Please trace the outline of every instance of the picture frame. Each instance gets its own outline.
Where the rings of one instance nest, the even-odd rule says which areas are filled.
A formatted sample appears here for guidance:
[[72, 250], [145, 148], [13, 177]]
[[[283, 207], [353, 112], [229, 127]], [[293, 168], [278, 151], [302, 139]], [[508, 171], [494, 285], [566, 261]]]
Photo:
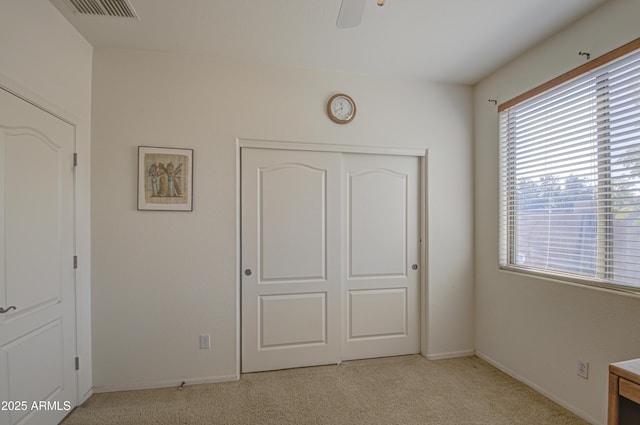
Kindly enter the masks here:
[[147, 211], [193, 211], [193, 149], [138, 146], [138, 198], [137, 209]]

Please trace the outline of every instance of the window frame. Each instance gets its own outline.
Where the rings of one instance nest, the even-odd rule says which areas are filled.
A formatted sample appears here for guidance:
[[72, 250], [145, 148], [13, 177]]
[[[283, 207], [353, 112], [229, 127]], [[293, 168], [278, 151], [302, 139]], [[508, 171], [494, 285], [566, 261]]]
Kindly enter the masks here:
[[[514, 226], [511, 221], [516, 215], [513, 210], [515, 197], [504, 202], [504, 198], [514, 196], [509, 192], [516, 186], [513, 180], [515, 176], [503, 175], [502, 169], [507, 152], [513, 145], [509, 143], [506, 150], [502, 146], [502, 116], [500, 122], [500, 146], [499, 150], [500, 160], [499, 194], [500, 204], [499, 269], [501, 270], [605, 289], [640, 295], [640, 286], [633, 286], [611, 282], [607, 278], [612, 276], [611, 265], [613, 253], [612, 243], [605, 243], [601, 249], [605, 251], [602, 256], [604, 262], [602, 273], [597, 272], [595, 277], [588, 276], [559, 271], [548, 271], [524, 265], [516, 265], [517, 255], [517, 232], [513, 230]], [[563, 74], [520, 95], [499, 105], [498, 112], [500, 114], [540, 94], [546, 93], [563, 84], [578, 78], [629, 54], [640, 50], [640, 37]], [[607, 204], [606, 194], [602, 198], [599, 194], [596, 198], [596, 204], [598, 209]], [[613, 238], [613, 232], [602, 232], [597, 230], [596, 238], [604, 237]], [[610, 220], [613, 213], [609, 210], [601, 219], [599, 213], [597, 220]], [[598, 156], [597, 162], [607, 161], [610, 154], [606, 153], [604, 157]], [[597, 263], [602, 262], [601, 257], [598, 253]], [[611, 179], [610, 170], [607, 179]], [[602, 224], [597, 223], [598, 230]]]

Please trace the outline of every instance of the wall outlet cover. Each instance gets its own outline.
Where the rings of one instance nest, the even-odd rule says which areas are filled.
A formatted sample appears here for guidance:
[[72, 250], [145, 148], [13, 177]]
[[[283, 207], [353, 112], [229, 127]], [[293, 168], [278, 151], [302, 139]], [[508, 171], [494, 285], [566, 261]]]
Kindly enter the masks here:
[[200, 349], [207, 349], [211, 348], [210, 335], [211, 334], [201, 334], [200, 337]]
[[585, 361], [581, 360], [577, 360], [577, 375], [585, 379], [588, 379], [588, 369], [589, 363]]

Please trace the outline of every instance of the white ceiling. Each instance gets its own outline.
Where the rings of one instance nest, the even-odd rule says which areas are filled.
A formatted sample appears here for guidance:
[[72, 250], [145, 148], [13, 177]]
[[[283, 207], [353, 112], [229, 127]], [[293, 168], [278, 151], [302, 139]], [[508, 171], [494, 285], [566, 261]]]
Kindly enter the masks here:
[[342, 0], [130, 0], [141, 20], [74, 15], [63, 0], [50, 0], [93, 46], [153, 50], [201, 55], [244, 62], [355, 73], [426, 79], [431, 81], [474, 84], [500, 66], [606, 1], [602, 0], [387, 0], [386, 6], [378, 7], [375, 0], [368, 0], [361, 25], [350, 29], [338, 29], [335, 24]]

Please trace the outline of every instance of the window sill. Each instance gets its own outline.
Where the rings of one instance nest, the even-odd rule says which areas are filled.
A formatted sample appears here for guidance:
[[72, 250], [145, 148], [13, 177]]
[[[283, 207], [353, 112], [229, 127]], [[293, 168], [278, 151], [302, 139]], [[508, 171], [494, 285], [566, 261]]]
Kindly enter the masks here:
[[525, 276], [552, 282], [565, 284], [581, 288], [587, 288], [611, 294], [628, 296], [634, 298], [640, 299], [640, 287], [631, 287], [587, 280], [570, 274], [556, 274], [546, 273], [535, 270], [522, 267], [518, 267], [499, 265], [499, 271], [503, 272], [512, 273], [521, 276]]

